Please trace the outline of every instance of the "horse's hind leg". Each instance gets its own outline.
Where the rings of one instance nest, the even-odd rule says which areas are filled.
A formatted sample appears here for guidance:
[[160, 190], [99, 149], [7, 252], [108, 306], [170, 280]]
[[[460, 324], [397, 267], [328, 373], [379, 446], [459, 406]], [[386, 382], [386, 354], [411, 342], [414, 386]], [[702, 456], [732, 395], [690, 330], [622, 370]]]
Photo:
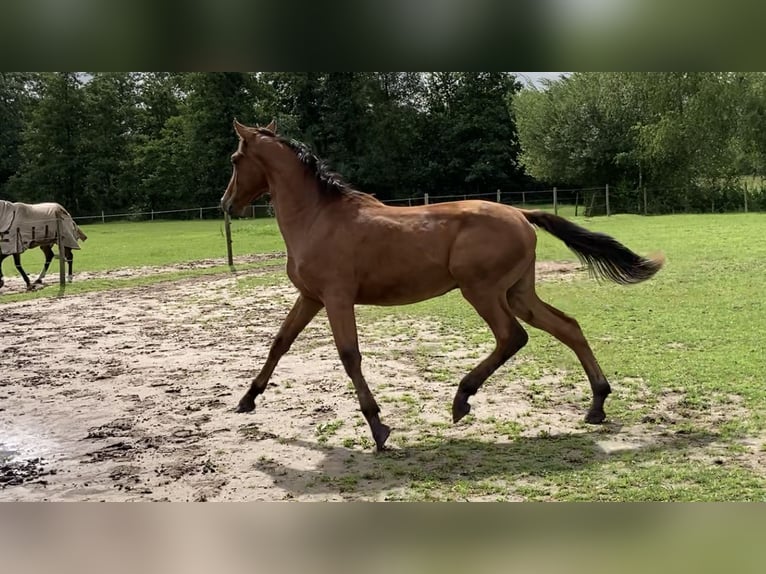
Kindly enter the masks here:
[[520, 293], [511, 293], [509, 297], [512, 310], [519, 318], [535, 327], [546, 331], [572, 349], [580, 361], [588, 377], [593, 395], [592, 404], [585, 418], [586, 422], [593, 424], [601, 423], [605, 418], [604, 403], [611, 390], [610, 386], [599, 365], [577, 321], [555, 308], [540, 300], [532, 288]]
[[69, 247], [64, 247], [65, 257], [68, 268], [67, 283], [71, 283], [73, 279], [73, 250]]
[[506, 299], [506, 293], [504, 289], [500, 293], [494, 294], [490, 297], [480, 291], [462, 289], [463, 296], [467, 299], [489, 326], [496, 340], [496, 345], [492, 353], [466, 375], [460, 382], [452, 406], [453, 422], [457, 422], [470, 412], [469, 397], [475, 394], [488, 377], [527, 344], [528, 336], [523, 328], [512, 314]]
[[282, 325], [270, 348], [267, 360], [246, 393], [239, 402], [236, 412], [249, 412], [255, 409], [255, 398], [263, 393], [274, 370], [280, 359], [288, 350], [297, 337], [316, 315], [323, 306], [320, 302], [305, 297], [300, 295]]
[[41, 249], [45, 256], [45, 260], [43, 268], [39, 276], [35, 281], [34, 284], [39, 285], [43, 284], [43, 280], [46, 275], [49, 268], [51, 262], [54, 257], [54, 253], [52, 247], [47, 245], [41, 245]]

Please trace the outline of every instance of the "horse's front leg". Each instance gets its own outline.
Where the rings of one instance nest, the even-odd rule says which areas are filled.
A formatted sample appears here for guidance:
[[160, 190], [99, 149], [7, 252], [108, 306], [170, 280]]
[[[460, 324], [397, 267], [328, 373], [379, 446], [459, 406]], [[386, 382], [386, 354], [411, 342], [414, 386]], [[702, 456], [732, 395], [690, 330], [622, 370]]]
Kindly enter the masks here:
[[39, 276], [34, 283], [36, 285], [43, 285], [43, 280], [46, 275], [49, 268], [51, 262], [54, 257], [54, 253], [51, 246], [46, 245], [42, 245], [41, 248], [45, 256], [45, 260], [43, 268]]
[[289, 349], [297, 337], [324, 306], [321, 302], [300, 295], [282, 325], [270, 348], [267, 360], [261, 370], [251, 384], [249, 389], [239, 402], [236, 412], [249, 412], [255, 409], [255, 398], [263, 393], [274, 370], [280, 359]]
[[19, 253], [14, 253], [13, 256], [14, 264], [17, 270], [26, 284], [28, 290], [32, 290], [33, 288], [29, 278], [25, 272], [21, 264], [21, 259]]
[[7, 254], [4, 254], [0, 253], [0, 287], [1, 289], [4, 285], [4, 281], [2, 271], [2, 263], [5, 259], [7, 256]]
[[328, 318], [342, 363], [355, 388], [362, 412], [369, 426], [378, 451], [384, 450], [385, 443], [390, 433], [390, 428], [381, 422], [379, 416], [380, 409], [363, 376], [361, 368], [361, 356], [358, 345], [358, 339], [353, 300], [349, 298], [344, 300], [337, 299], [325, 302]]

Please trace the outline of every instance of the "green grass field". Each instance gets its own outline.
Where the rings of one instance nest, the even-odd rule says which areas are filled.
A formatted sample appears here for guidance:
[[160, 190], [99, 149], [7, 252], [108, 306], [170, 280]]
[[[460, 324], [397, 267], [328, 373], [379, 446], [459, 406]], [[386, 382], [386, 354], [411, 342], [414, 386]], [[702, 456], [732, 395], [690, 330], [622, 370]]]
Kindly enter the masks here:
[[[83, 245], [83, 249], [77, 254], [78, 269], [96, 271], [126, 267], [156, 266], [214, 258], [225, 257], [226, 251], [223, 220], [189, 220], [191, 221], [121, 222], [81, 226], [89, 238]], [[283, 249], [283, 242], [275, 222], [272, 218], [254, 221], [246, 220], [233, 220], [232, 225], [232, 237], [235, 253], [268, 253]]]
[[[464, 426], [464, 442], [445, 442], [438, 428], [428, 430], [414, 447], [412, 460], [384, 456], [375, 458], [358, 477], [350, 467], [340, 480], [346, 490], [364, 482], [364, 476], [407, 476], [409, 499], [457, 499], [463, 496], [520, 497], [531, 500], [765, 500], [766, 368], [766, 305], [763, 294], [766, 263], [766, 214], [734, 214], [730, 215], [624, 216], [577, 221], [587, 227], [613, 235], [639, 253], [664, 251], [667, 265], [651, 282], [629, 287], [598, 283], [584, 276], [573, 281], [540, 283], [538, 291], [543, 299], [578, 319], [615, 391], [607, 402], [608, 418], [628, 426], [657, 429], [666, 413], [674, 422], [659, 434], [664, 439], [655, 447], [603, 456], [592, 455], [593, 437], [607, 437], [620, 429], [582, 426], [582, 434], [519, 438], [513, 450], [493, 448]], [[95, 224], [82, 227], [90, 237], [76, 256], [76, 271], [99, 271], [122, 267], [157, 266], [226, 256], [222, 223], [218, 221]], [[548, 335], [530, 328], [530, 342], [514, 363], [498, 372], [480, 392], [491, 394], [494, 386], [517, 384], [520, 376], [535, 380], [553, 372], [562, 375], [564, 384], [585, 392], [588, 383], [573, 353]], [[424, 318], [438, 322], [446, 332], [457, 333], [467, 345], [492, 341], [482, 321], [455, 291], [443, 297], [403, 308], [364, 308], [359, 311], [360, 324], [393, 317]], [[273, 220], [233, 222], [234, 255], [282, 251], [283, 243]], [[577, 260], [559, 240], [539, 231], [538, 260]], [[447, 474], [471, 451], [477, 457], [474, 480], [448, 479]], [[74, 284], [65, 293], [135, 285], [141, 279]], [[226, 271], [225, 265], [203, 271], [169, 272], [151, 280], [170, 280], [191, 275]], [[47, 289], [35, 294], [0, 295], [0, 302], [56, 295], [56, 290]], [[510, 436], [519, 436], [519, 423], [498, 420]], [[551, 389], [535, 384], [538, 404], [544, 404]], [[34, 274], [39, 264], [31, 254], [25, 254], [24, 266]], [[11, 264], [4, 263], [5, 275], [16, 273]]]
[[[99, 271], [119, 268], [149, 266], [161, 266], [205, 259], [225, 257], [226, 251], [223, 220], [209, 220], [94, 223], [80, 226], [89, 239], [81, 245], [82, 249], [76, 252], [77, 271]], [[267, 253], [281, 250], [284, 246], [275, 221], [270, 219], [232, 221], [232, 238], [236, 253], [238, 248], [240, 253]], [[44, 258], [39, 250], [30, 250], [23, 255], [24, 264], [33, 270], [37, 265], [37, 258], [41, 264]], [[4, 273], [9, 274], [13, 267], [4, 263]]]
[[[766, 275], [766, 216], [758, 214], [699, 215], [655, 217], [625, 216], [579, 221], [587, 227], [613, 235], [640, 253], [662, 250], [667, 258], [666, 267], [651, 281], [630, 288], [587, 280], [539, 283], [538, 291], [543, 299], [578, 319], [615, 391], [607, 402], [609, 417], [625, 425], [645, 426], [649, 430], [666, 416], [674, 421], [670, 431], [662, 431], [669, 446], [591, 460], [583, 436], [560, 436], [547, 442], [521, 440], [518, 454], [524, 464], [509, 464], [499, 452], [490, 452], [478, 474], [487, 477], [478, 487], [472, 482], [462, 486], [474, 494], [481, 491], [519, 495], [531, 499], [583, 500], [588, 499], [629, 500], [765, 500], [766, 476], [764, 438], [766, 431], [766, 352], [766, 303], [762, 294]], [[564, 383], [578, 390], [587, 390], [587, 381], [573, 353], [547, 334], [530, 328], [530, 341], [515, 363], [496, 374], [480, 392], [492, 393], [493, 385], [516, 384], [520, 375], [533, 380], [552, 373], [563, 373]], [[485, 326], [457, 292], [400, 310], [369, 308], [361, 314], [368, 320], [395, 313], [432, 318], [469, 341], [490, 342]], [[574, 259], [561, 242], [543, 232], [539, 233], [538, 259], [545, 260]], [[454, 485], [447, 493], [430, 477], [421, 480], [424, 497], [446, 498], [459, 497]], [[538, 404], [544, 405], [550, 389], [540, 384]], [[520, 487], [508, 486], [509, 471], [525, 484]], [[718, 455], [699, 456], [698, 448]], [[535, 455], [537, 447], [545, 449], [542, 458]]]
[[[75, 282], [66, 287], [66, 292], [72, 294], [95, 290], [136, 286], [149, 283], [222, 272], [229, 268], [222, 264], [204, 269], [170, 270], [150, 276], [122, 277], [118, 279], [93, 279], [86, 282], [79, 282], [76, 274], [84, 272], [102, 272], [126, 268], [163, 267], [209, 259], [226, 259], [225, 233], [223, 220], [190, 220], [183, 221], [125, 222], [96, 223], [81, 226], [88, 238], [74, 254], [74, 268]], [[275, 220], [269, 219], [232, 221], [232, 240], [236, 267], [244, 269], [258, 264], [243, 264], [236, 261], [237, 256], [284, 251], [284, 245]], [[22, 264], [33, 281], [42, 267], [45, 258], [38, 248], [23, 253]], [[57, 289], [49, 288], [31, 293], [4, 294], [0, 289], [0, 303], [59, 295]], [[56, 285], [58, 280], [58, 261], [53, 261], [46, 280], [49, 285]], [[17, 277], [17, 272], [10, 257], [2, 263], [4, 276]]]

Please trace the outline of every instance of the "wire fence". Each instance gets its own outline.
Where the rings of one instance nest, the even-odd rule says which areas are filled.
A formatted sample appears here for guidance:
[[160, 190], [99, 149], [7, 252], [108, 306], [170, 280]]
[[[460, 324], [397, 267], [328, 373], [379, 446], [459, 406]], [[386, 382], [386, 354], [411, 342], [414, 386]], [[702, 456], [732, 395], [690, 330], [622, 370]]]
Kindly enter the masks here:
[[[107, 219], [112, 220], [144, 220], [165, 219], [167, 215], [177, 216], [186, 215], [186, 219], [194, 218], [198, 214], [198, 219], [203, 219], [205, 214], [216, 213], [222, 215], [219, 205], [210, 207], [198, 207], [182, 209], [161, 210], [139, 211], [133, 211], [129, 212], [108, 214], [103, 211], [98, 215], [90, 215], [73, 217], [76, 221], [87, 222], [99, 221], [105, 223]], [[255, 211], [252, 215], [255, 216]]]
[[[395, 206], [414, 206], [464, 200], [486, 200], [526, 208], [541, 208], [555, 211], [560, 207], [571, 206], [575, 211], [575, 215], [584, 214], [586, 200], [590, 195], [599, 191], [603, 192], [603, 188], [551, 189], [544, 190], [514, 191], [499, 191], [484, 193], [474, 193], [435, 195], [426, 194], [416, 197], [381, 200], [385, 204]], [[100, 214], [79, 216], [73, 218], [80, 223], [93, 223], [119, 220], [148, 221], [163, 219], [200, 219], [224, 217], [219, 206], [204, 206], [181, 209], [131, 211], [114, 213], [101, 212]], [[275, 212], [269, 203], [257, 203], [249, 206], [239, 218], [250, 218], [273, 217]]]
[[[511, 191], [497, 190], [493, 192], [414, 196], [414, 197], [383, 200], [384, 204], [396, 206], [415, 206], [463, 200], [485, 200], [525, 208], [542, 209], [569, 216], [597, 217], [623, 213], [643, 214], [647, 215], [665, 213], [709, 213], [766, 211], [766, 195], [759, 190], [740, 188], [713, 192], [693, 191], [688, 188], [650, 188], [634, 189], [612, 188], [608, 185], [593, 187], [571, 188], [554, 188], [539, 190]], [[85, 223], [118, 220], [147, 221], [162, 219], [222, 218], [223, 214], [219, 206], [205, 206], [180, 209], [154, 210], [80, 216], [74, 218], [77, 222]], [[252, 218], [273, 217], [275, 212], [270, 204], [264, 202], [251, 205], [240, 218]]]

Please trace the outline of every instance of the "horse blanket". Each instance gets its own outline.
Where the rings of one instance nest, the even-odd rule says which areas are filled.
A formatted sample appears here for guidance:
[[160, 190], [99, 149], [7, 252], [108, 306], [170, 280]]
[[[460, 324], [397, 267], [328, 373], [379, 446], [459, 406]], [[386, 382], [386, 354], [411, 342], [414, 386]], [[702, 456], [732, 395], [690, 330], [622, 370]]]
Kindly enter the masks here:
[[78, 239], [85, 240], [86, 236], [79, 228], [65, 208], [57, 203], [48, 203], [32, 204], [16, 203], [0, 200], [0, 253], [7, 254], [21, 253], [27, 249], [46, 244], [51, 245], [58, 243], [57, 228], [61, 231], [61, 237], [64, 247], [79, 249]]

